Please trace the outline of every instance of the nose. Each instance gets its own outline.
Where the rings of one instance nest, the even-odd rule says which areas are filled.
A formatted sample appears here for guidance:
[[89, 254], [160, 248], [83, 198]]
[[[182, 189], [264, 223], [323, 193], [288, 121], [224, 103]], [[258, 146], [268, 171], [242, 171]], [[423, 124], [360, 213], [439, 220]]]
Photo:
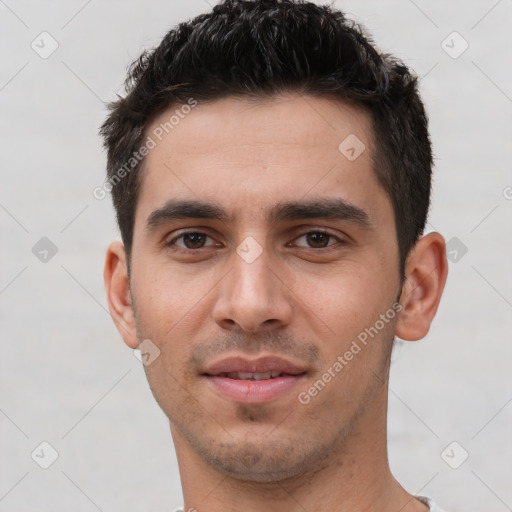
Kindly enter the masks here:
[[265, 249], [254, 261], [248, 262], [237, 253], [233, 254], [231, 269], [223, 280], [219, 283], [220, 289], [219, 294], [213, 310], [214, 319], [218, 325], [225, 329], [240, 329], [253, 333], [264, 330], [284, 327], [290, 323], [293, 311], [291, 299], [293, 295], [289, 287], [287, 287], [285, 277], [279, 274], [279, 264], [271, 261]]

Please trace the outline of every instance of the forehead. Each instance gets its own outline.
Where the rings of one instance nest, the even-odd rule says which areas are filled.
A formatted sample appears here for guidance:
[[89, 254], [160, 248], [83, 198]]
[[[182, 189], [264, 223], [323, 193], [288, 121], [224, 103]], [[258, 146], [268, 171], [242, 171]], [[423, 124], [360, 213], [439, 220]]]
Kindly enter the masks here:
[[339, 196], [350, 202], [354, 193], [359, 190], [353, 199], [368, 203], [371, 209], [371, 196], [381, 192], [373, 171], [373, 141], [370, 115], [361, 109], [339, 101], [318, 97], [291, 95], [257, 102], [231, 97], [186, 108], [173, 106], [155, 118], [146, 131], [146, 136], [152, 138], [155, 144], [146, 157], [136, 215], [136, 224], [146, 220], [154, 209], [162, 206], [172, 198], [224, 202], [233, 220], [240, 217], [253, 218], [255, 211], [268, 212], [268, 206], [284, 199], [295, 200], [308, 195]]
[[148, 160], [160, 155], [167, 149], [172, 150], [171, 146], [179, 146], [179, 154], [173, 155], [177, 158], [192, 156], [197, 157], [203, 153], [210, 154], [213, 150], [227, 153], [237, 150], [243, 147], [249, 158], [251, 148], [260, 145], [267, 145], [274, 150], [305, 152], [308, 148], [324, 146], [336, 150], [341, 139], [351, 134], [356, 135], [368, 146], [373, 144], [370, 114], [360, 107], [345, 102], [324, 97], [290, 94], [286, 96], [265, 98], [245, 98], [229, 97], [205, 103], [195, 102], [197, 106], [176, 105], [168, 109], [155, 118], [146, 131], [157, 140], [157, 150], [150, 153]]

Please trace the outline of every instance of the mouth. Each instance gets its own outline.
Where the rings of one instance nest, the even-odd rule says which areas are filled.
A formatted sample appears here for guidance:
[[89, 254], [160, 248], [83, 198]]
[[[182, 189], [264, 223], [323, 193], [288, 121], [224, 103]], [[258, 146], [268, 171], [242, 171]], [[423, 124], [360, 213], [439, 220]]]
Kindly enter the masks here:
[[237, 403], [262, 403], [290, 399], [290, 390], [305, 380], [308, 370], [297, 363], [274, 354], [266, 354], [255, 359], [246, 357], [241, 354], [234, 354], [215, 362], [199, 373], [205, 379], [210, 390], [224, 399]]
[[216, 375], [204, 374], [205, 376], [210, 377], [218, 377], [236, 380], [250, 380], [259, 381], [279, 378], [284, 377], [295, 377], [306, 374], [305, 372], [294, 374], [278, 371], [271, 371], [267, 372], [226, 372], [220, 373]]
[[300, 385], [304, 387], [304, 381], [306, 377], [306, 372], [291, 374], [279, 371], [272, 371], [268, 372], [223, 372], [216, 375], [204, 374], [201, 376], [206, 379], [207, 385], [212, 392], [225, 400], [240, 404], [260, 404], [279, 401], [280, 400], [294, 400], [297, 389], [295, 394], [291, 394], [291, 390]]

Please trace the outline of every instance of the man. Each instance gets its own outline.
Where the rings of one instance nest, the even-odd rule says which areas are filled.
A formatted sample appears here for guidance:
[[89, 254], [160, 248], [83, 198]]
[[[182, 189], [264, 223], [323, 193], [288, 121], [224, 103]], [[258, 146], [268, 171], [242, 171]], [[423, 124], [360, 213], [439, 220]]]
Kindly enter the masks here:
[[426, 115], [417, 91], [416, 79], [402, 63], [375, 50], [359, 26], [348, 22], [342, 13], [328, 7], [285, 0], [242, 1], [226, 0], [206, 13], [170, 31], [156, 50], [142, 55], [129, 70], [126, 96], [114, 103], [101, 131], [108, 151], [108, 178], [123, 242], [112, 242], [106, 256], [105, 281], [110, 311], [127, 346], [140, 349], [152, 393], [169, 420], [180, 471], [185, 510], [212, 512], [239, 511], [439, 511], [430, 498], [411, 496], [390, 474], [386, 445], [387, 387], [393, 339], [416, 340], [426, 336], [439, 304], [447, 274], [444, 237], [435, 232], [422, 237], [430, 201], [432, 158]]

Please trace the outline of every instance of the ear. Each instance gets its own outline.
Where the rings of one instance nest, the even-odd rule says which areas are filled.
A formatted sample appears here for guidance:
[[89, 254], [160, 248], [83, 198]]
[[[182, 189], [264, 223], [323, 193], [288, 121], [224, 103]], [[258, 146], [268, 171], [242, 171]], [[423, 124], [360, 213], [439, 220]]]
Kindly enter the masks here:
[[137, 348], [139, 344], [136, 332], [135, 320], [130, 289], [127, 269], [126, 254], [124, 246], [121, 242], [117, 241], [110, 244], [107, 250], [104, 271], [104, 279], [109, 309], [114, 322], [126, 345], [133, 349]]
[[445, 239], [438, 233], [434, 232], [420, 238], [407, 258], [405, 273], [406, 278], [402, 290], [400, 301], [402, 308], [399, 315], [396, 327], [396, 334], [399, 338], [410, 341], [422, 339], [428, 333], [432, 321], [437, 311], [445, 284], [448, 271], [448, 264], [446, 254]]

